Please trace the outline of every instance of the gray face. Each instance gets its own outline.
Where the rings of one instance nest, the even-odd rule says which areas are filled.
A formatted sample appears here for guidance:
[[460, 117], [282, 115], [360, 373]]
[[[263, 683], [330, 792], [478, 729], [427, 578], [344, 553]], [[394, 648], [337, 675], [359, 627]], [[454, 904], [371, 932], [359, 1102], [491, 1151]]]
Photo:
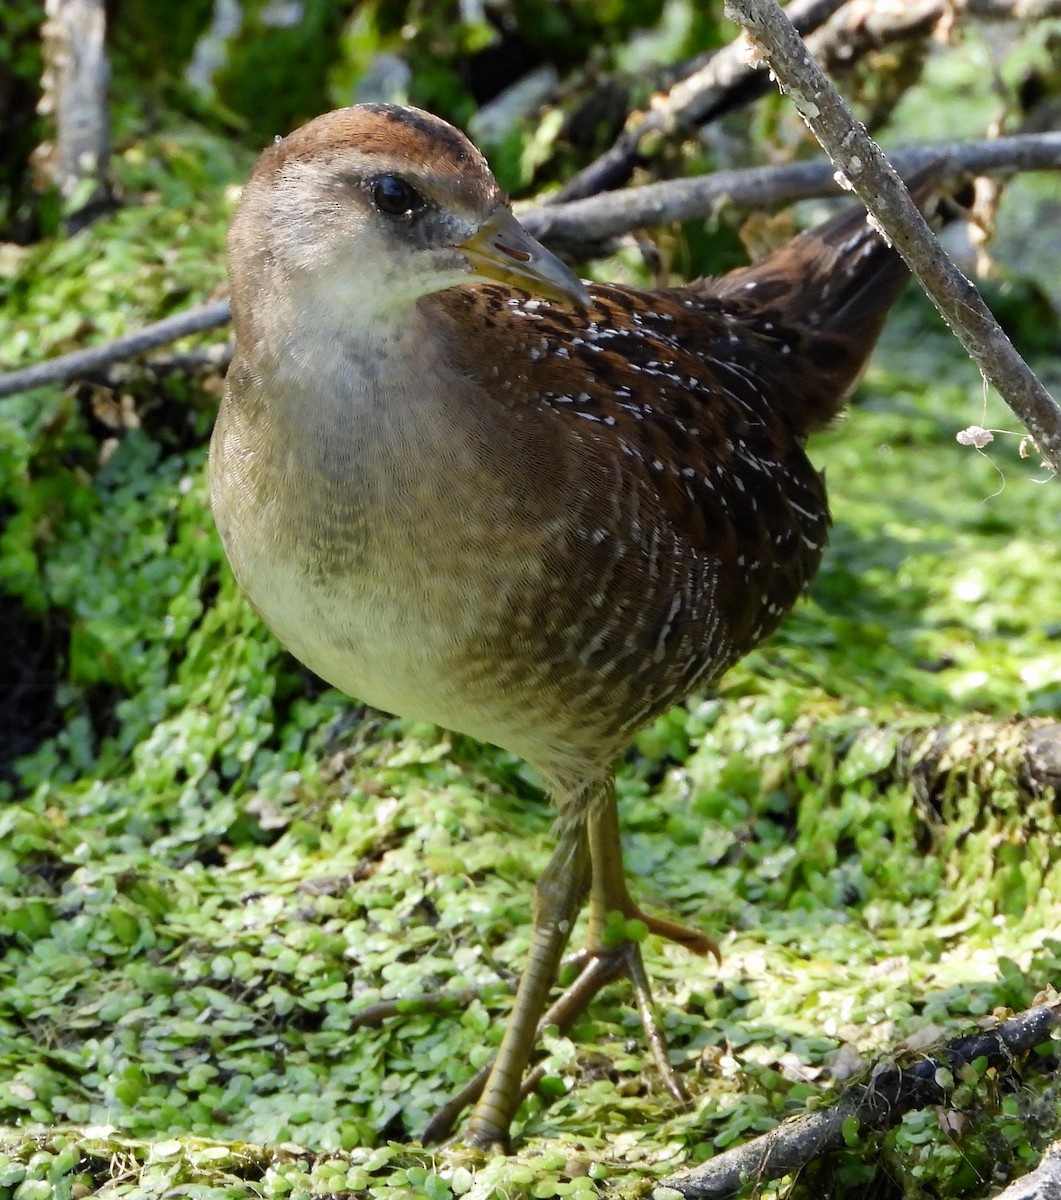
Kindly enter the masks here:
[[458, 249], [506, 202], [483, 157], [457, 130], [423, 112], [386, 106], [358, 106], [323, 115], [267, 149], [260, 158], [232, 224], [229, 237], [229, 259], [237, 334], [254, 319], [252, 313], [279, 296], [288, 297], [295, 309], [314, 312], [325, 330], [337, 328], [341, 308], [349, 321], [367, 322], [403, 307], [425, 294], [470, 281], [473, 271]]
[[[378, 162], [355, 162], [348, 165], [344, 162], [336, 163], [332, 175], [323, 182], [327, 200], [342, 208], [360, 212], [376, 227], [380, 240], [391, 253], [440, 250], [457, 246], [493, 209], [469, 208], [463, 212], [454, 206], [452, 194], [442, 194], [437, 181], [408, 163], [392, 169], [381, 169]], [[492, 207], [501, 202], [499, 197]]]

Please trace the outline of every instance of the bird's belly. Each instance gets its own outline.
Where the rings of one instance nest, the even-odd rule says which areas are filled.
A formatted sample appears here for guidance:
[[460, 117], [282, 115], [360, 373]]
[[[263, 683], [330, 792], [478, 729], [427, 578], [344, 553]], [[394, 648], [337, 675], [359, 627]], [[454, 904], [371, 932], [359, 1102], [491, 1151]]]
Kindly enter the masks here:
[[382, 581], [348, 576], [332, 581], [317, 581], [285, 562], [255, 573], [252, 584], [244, 589], [267, 626], [298, 659], [332, 685], [375, 706], [405, 717], [445, 723], [447, 702], [451, 688], [445, 669], [456, 651], [457, 633], [444, 619], [445, 602], [435, 588], [425, 588], [410, 577], [401, 590]]
[[377, 707], [413, 719], [442, 720], [436, 711], [439, 688], [425, 676], [429, 659], [440, 657], [439, 637], [420, 627], [421, 638], [413, 637], [414, 624], [397, 619], [393, 597], [373, 587], [336, 588], [319, 586], [293, 578], [282, 567], [260, 579], [247, 594], [271, 632], [303, 663], [336, 688]]
[[[498, 578], [495, 586], [469, 587], [469, 580], [487, 579], [498, 564], [472, 561], [467, 543], [456, 564], [451, 553], [395, 541], [387, 554], [360, 560], [359, 569], [330, 577], [288, 557], [258, 562], [245, 574], [233, 560], [243, 590], [267, 626], [293, 655], [334, 687], [375, 707], [409, 719], [431, 722], [513, 751], [544, 768], [568, 756], [562, 744], [569, 733], [570, 715], [549, 685], [548, 671], [534, 683], [521, 675], [529, 666], [513, 660], [497, 640], [510, 632], [512, 589]], [[517, 580], [523, 572], [509, 560], [506, 567]]]

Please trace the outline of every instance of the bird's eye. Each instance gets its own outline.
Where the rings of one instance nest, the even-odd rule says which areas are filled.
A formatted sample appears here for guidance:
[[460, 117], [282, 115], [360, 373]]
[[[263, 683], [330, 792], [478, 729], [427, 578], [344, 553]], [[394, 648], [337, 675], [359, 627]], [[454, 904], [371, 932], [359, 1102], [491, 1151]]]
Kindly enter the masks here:
[[417, 211], [425, 207], [425, 200], [414, 188], [403, 179], [394, 175], [382, 175], [374, 183], [372, 193], [373, 202], [379, 211], [390, 216], [400, 216]]

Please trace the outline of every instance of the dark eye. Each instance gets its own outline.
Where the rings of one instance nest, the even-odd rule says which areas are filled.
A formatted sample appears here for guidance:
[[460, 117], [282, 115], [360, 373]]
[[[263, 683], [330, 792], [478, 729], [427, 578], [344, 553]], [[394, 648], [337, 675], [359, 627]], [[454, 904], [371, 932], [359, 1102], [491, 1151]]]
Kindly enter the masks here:
[[413, 187], [400, 177], [393, 175], [382, 175], [373, 184], [372, 199], [378, 210], [387, 215], [399, 216], [419, 210], [426, 206], [424, 199]]

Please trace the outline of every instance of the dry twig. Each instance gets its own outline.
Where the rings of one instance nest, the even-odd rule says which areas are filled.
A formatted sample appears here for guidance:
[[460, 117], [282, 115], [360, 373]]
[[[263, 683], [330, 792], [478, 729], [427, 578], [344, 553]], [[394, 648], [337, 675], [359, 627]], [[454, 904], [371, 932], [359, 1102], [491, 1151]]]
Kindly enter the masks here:
[[664, 1180], [667, 1186], [695, 1200], [720, 1200], [737, 1194], [748, 1181], [762, 1182], [797, 1171], [821, 1155], [846, 1144], [845, 1128], [883, 1130], [897, 1123], [905, 1112], [931, 1106], [951, 1104], [959, 1073], [980, 1058], [989, 1066], [1006, 1073], [1015, 1070], [1014, 1058], [1049, 1040], [1055, 1027], [1061, 1024], [1061, 1000], [1053, 1000], [1017, 1015], [991, 1029], [949, 1041], [933, 1055], [926, 1055], [908, 1068], [879, 1064], [868, 1081], [848, 1089], [836, 1104], [789, 1119], [769, 1133], [719, 1155], [694, 1170]]
[[[615, 143], [556, 192], [548, 203], [564, 203], [611, 191], [623, 185], [650, 156], [649, 148], [663, 139], [689, 133], [766, 94], [770, 83], [749, 61], [739, 38], [722, 49], [687, 64], [686, 73], [665, 92], [654, 96], [649, 111], [631, 113]], [[947, 15], [966, 15], [982, 21], [1035, 20], [1061, 13], [1061, 0], [931, 0], [906, 0], [900, 4], [867, 0], [821, 3], [817, 0], [795, 0], [783, 11], [825, 69], [838, 72], [849, 68], [870, 50], [930, 35]]]
[[201, 306], [155, 323], [104, 345], [74, 352], [23, 369], [0, 375], [0, 398], [52, 383], [62, 383], [100, 371], [121, 360], [132, 358], [158, 346], [170, 343], [185, 335], [201, 332], [224, 325], [230, 318], [229, 302], [225, 300]]
[[[654, 96], [650, 111], [631, 113], [620, 136], [611, 148], [574, 176], [548, 202], [562, 203], [612, 190], [626, 182], [645, 155], [645, 147], [660, 136], [683, 131], [717, 118], [733, 108], [764, 95], [770, 86], [745, 59], [739, 39], [709, 56], [706, 60], [694, 62], [689, 73], [675, 82], [666, 94]], [[803, 34], [813, 31], [845, 4], [848, 0], [794, 0], [786, 10], [795, 27]]]
[[797, 27], [809, 50], [827, 71], [837, 71], [849, 66], [870, 50], [930, 34], [945, 20], [953, 21], [966, 17], [985, 22], [1018, 21], [1028, 23], [1061, 14], [1061, 0], [905, 0], [901, 3], [887, 0], [853, 0], [809, 38]]
[[811, 55], [775, 0], [727, 0], [726, 13], [744, 25], [750, 36], [749, 52], [769, 64], [781, 87], [789, 95], [842, 176], [861, 199], [882, 231], [889, 237], [987, 381], [992, 384], [1029, 431], [1048, 467], [1061, 474], [1061, 409], [1014, 348], [973, 285], [949, 259], [881, 149], [856, 119]]
[[[632, 229], [709, 216], [725, 203], [740, 209], [770, 207], [808, 198], [839, 194], [842, 190], [831, 163], [821, 161], [723, 171], [629, 188], [559, 205], [542, 206], [521, 214], [521, 220], [535, 236], [575, 257], [589, 257], [594, 247]], [[939, 164], [941, 175], [1007, 174], [1024, 170], [1061, 170], [1061, 133], [1023, 135], [987, 140], [927, 145], [894, 151], [890, 158], [901, 173], [910, 174], [931, 162]]]

